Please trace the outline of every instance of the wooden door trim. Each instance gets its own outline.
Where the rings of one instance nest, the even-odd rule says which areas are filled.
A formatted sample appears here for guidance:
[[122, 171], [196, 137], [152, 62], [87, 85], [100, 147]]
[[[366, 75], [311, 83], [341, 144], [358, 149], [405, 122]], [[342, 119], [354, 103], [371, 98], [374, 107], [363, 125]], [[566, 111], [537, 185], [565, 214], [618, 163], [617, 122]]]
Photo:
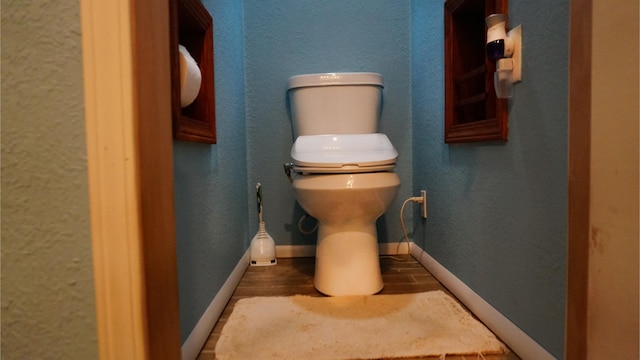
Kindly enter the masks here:
[[173, 209], [173, 174], [171, 128], [171, 100], [169, 70], [169, 3], [150, 0], [113, 0], [109, 1], [81, 1], [81, 10], [86, 130], [95, 290], [99, 354], [101, 359], [180, 359], [177, 276], [175, 252], [175, 227]]
[[570, 9], [569, 90], [568, 189], [568, 229], [567, 260], [566, 318], [565, 339], [565, 359], [587, 359], [588, 282], [589, 262], [590, 206], [591, 116], [591, 84], [592, 0], [571, 1]]

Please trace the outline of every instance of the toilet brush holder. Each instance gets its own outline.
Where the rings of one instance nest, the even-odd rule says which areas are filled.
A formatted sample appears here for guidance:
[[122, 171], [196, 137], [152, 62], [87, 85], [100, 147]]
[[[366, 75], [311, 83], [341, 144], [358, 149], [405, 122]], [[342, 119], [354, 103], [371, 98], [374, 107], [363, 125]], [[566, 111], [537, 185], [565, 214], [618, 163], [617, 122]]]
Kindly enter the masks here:
[[259, 228], [257, 233], [251, 241], [250, 262], [250, 266], [263, 266], [276, 265], [277, 261], [275, 251], [275, 243], [272, 237], [267, 233], [265, 224], [263, 220], [262, 192], [260, 182], [256, 186], [257, 204], [259, 219]]
[[257, 233], [251, 241], [251, 260], [250, 265], [255, 266], [260, 266], [277, 265], [277, 260], [275, 254], [275, 243], [272, 237], [267, 233], [264, 222], [259, 222], [259, 229]]

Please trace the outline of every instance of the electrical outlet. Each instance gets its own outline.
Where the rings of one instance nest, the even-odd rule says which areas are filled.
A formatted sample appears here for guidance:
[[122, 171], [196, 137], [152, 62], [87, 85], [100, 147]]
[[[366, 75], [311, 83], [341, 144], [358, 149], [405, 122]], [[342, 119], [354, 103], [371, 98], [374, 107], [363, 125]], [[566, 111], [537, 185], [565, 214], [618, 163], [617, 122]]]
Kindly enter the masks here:
[[426, 219], [427, 217], [427, 199], [426, 190], [421, 190], [422, 199], [421, 208], [421, 212], [422, 218]]

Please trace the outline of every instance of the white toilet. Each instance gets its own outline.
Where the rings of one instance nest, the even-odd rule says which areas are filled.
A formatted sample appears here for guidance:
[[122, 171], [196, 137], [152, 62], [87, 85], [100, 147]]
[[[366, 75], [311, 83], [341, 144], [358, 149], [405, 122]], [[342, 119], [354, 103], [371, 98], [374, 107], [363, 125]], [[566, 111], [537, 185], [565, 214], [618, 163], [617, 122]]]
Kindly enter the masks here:
[[393, 172], [398, 153], [385, 134], [376, 133], [381, 106], [383, 84], [381, 75], [374, 73], [328, 73], [293, 76], [287, 81], [295, 141], [291, 150], [292, 163], [284, 166], [295, 173], [292, 182], [298, 203], [310, 215], [318, 219], [318, 228], [314, 285], [318, 291], [330, 296], [363, 295], [375, 294], [383, 288], [379, 259], [376, 221], [388, 208], [395, 197], [400, 184], [399, 176]]

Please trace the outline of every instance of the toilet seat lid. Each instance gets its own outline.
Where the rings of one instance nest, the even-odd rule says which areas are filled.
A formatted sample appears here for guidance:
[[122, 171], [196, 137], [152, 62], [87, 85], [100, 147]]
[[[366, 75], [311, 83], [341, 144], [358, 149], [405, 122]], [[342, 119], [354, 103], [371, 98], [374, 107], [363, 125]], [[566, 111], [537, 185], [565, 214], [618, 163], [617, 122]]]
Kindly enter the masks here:
[[370, 134], [342, 134], [299, 136], [294, 143], [290, 153], [296, 167], [331, 168], [363, 167], [368, 168], [384, 165], [391, 165], [395, 164], [398, 154], [386, 135], [378, 133]]

